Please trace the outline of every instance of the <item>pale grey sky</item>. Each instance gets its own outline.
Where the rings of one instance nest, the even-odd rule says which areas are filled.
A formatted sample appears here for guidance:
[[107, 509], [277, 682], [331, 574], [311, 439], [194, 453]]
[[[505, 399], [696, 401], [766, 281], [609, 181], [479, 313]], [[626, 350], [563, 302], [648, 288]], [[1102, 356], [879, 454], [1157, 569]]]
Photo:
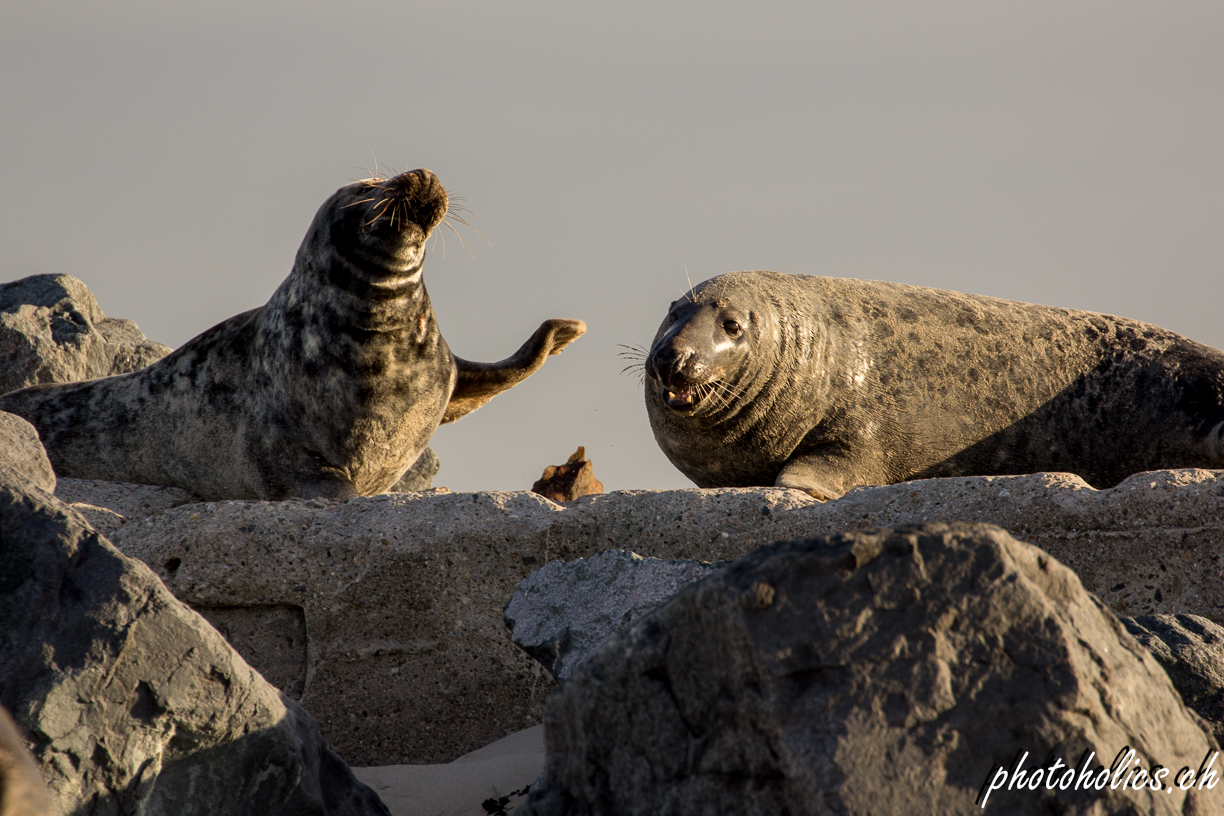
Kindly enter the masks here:
[[433, 438], [444, 467], [435, 482], [457, 490], [522, 489], [583, 444], [607, 489], [690, 487], [654, 446], [637, 380], [620, 374], [617, 344], [645, 344], [685, 283], [744, 268], [898, 281], [1130, 316], [1224, 346], [1224, 4], [1218, 1], [1030, 0], [1019, 2], [546, 3], [216, 2], [7, 0], [0, 10], [0, 281], [38, 273], [72, 273], [88, 283], [108, 315], [134, 319], [149, 337], [176, 346], [235, 313], [261, 305], [285, 276], [314, 211], [331, 192], [378, 161], [398, 170], [429, 166], [467, 207], [486, 241], [466, 231], [475, 259], [449, 234], [431, 249], [425, 277], [444, 335], [459, 356], [490, 361], [509, 355], [546, 317], [582, 317], [591, 331], [532, 378]]

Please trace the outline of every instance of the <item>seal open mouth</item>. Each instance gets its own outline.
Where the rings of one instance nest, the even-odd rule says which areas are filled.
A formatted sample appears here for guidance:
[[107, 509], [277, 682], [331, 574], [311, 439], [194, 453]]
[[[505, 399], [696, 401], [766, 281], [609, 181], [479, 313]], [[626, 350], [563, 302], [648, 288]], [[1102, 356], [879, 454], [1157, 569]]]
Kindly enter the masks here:
[[673, 410], [680, 411], [691, 411], [695, 408], [699, 400], [699, 395], [695, 389], [686, 388], [677, 391], [667, 390], [665, 399], [667, 406]]

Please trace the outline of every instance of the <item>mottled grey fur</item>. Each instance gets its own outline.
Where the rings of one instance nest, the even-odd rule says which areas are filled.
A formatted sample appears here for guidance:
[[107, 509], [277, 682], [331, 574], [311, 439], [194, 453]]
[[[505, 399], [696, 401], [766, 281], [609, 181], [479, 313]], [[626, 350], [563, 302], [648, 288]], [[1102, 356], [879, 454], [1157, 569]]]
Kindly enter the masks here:
[[38, 430], [57, 475], [178, 486], [206, 499], [317, 497], [340, 498], [381, 493], [391, 487], [417, 459], [440, 423], [453, 421], [524, 379], [586, 330], [582, 321], [547, 320], [512, 358], [493, 364], [470, 363], [454, 356], [440, 334], [422, 278], [426, 239], [448, 210], [447, 194], [430, 170], [416, 170], [388, 179], [371, 179], [342, 187], [320, 208], [298, 252], [293, 270], [265, 306], [228, 319], [144, 370], [125, 375], [65, 385], [29, 387], [0, 397], [0, 409], [27, 418]]
[[646, 359], [645, 401], [656, 440], [671, 462], [701, 487], [771, 485], [801, 488], [820, 498], [836, 498], [855, 485], [893, 483], [916, 478], [1057, 471], [1074, 472], [1096, 487], [1111, 487], [1133, 472], [1172, 467], [1224, 468], [1224, 353], [1154, 326], [1122, 318], [891, 283], [739, 271], [713, 278], [673, 303]]

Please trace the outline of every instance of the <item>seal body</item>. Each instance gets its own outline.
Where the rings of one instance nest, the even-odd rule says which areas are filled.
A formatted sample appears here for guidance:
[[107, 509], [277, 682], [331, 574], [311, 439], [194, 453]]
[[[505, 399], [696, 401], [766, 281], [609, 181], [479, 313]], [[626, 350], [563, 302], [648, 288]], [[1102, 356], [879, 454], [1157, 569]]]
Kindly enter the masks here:
[[1071, 471], [1098, 488], [1113, 486], [1132, 472], [1173, 467], [1224, 468], [1224, 353], [1152, 325], [1121, 318], [898, 284], [756, 271], [731, 273], [708, 280], [672, 305], [645, 359], [645, 399], [654, 437], [673, 464], [701, 487], [774, 485], [804, 489], [818, 498], [836, 498], [855, 485], [892, 483], [916, 478]]
[[292, 272], [264, 306], [223, 321], [148, 368], [125, 375], [63, 385], [26, 388], [0, 397], [0, 409], [26, 418], [37, 428], [57, 475], [178, 486], [207, 499], [314, 497], [342, 498], [380, 493], [391, 487], [418, 458], [441, 421], [452, 421], [523, 379], [585, 330], [581, 321], [546, 321], [515, 356], [496, 364], [470, 363], [454, 356], [439, 331], [422, 278], [426, 239], [448, 211], [447, 193], [431, 171], [416, 170], [387, 179], [370, 179], [342, 187], [321, 206], [298, 252]]

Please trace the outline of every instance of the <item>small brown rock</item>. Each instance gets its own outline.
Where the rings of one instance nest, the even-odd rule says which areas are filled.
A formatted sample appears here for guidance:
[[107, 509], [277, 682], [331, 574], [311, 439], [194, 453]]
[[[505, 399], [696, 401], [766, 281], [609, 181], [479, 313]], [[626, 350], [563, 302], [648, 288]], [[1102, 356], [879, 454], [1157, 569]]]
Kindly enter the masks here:
[[564, 465], [546, 467], [541, 478], [533, 484], [532, 491], [553, 501], [560, 503], [573, 501], [583, 496], [603, 493], [603, 485], [593, 476], [593, 464], [585, 458], [585, 448], [580, 446]]

